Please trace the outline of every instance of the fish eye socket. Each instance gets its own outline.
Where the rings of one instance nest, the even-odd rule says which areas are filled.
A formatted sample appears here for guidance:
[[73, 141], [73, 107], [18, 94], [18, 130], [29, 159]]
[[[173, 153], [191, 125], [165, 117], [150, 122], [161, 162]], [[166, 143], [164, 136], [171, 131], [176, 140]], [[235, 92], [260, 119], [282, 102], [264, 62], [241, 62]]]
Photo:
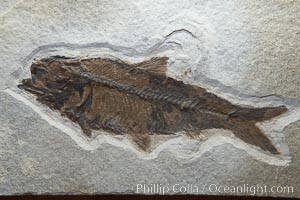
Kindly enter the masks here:
[[31, 70], [31, 74], [32, 78], [31, 79], [34, 84], [36, 84], [38, 82], [48, 82], [50, 80], [49, 77], [49, 72], [45, 69], [40, 67], [36, 67]]
[[34, 84], [36, 83], [37, 77], [33, 74], [32, 73], [32, 78], [31, 79]]
[[37, 77], [45, 74], [48, 73], [46, 69], [38, 67], [36, 67], [31, 70], [31, 74], [33, 74], [37, 76]]

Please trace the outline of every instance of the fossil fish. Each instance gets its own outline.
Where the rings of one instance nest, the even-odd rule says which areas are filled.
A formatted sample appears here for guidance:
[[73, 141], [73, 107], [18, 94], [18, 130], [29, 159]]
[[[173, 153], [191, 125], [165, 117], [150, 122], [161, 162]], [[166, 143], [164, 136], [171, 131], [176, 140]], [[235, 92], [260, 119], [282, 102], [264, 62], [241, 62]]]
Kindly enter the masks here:
[[147, 151], [151, 146], [151, 134], [163, 134], [168, 135], [183, 132], [192, 137], [199, 135], [204, 130], [213, 128], [230, 130], [237, 137], [247, 143], [258, 147], [273, 154], [278, 154], [279, 152], [268, 138], [255, 124], [275, 117], [287, 111], [285, 106], [259, 108], [245, 107], [233, 104], [215, 95], [198, 86], [185, 84], [166, 75], [168, 57], [156, 57], [143, 62], [130, 64], [123, 61], [104, 58], [70, 58], [57, 56], [36, 60], [31, 66], [31, 79], [24, 79], [18, 87], [36, 95], [38, 101], [48, 106], [53, 110], [59, 111], [62, 115], [79, 124], [85, 134], [90, 136], [92, 130], [103, 130], [112, 134], [127, 134], [141, 150]]

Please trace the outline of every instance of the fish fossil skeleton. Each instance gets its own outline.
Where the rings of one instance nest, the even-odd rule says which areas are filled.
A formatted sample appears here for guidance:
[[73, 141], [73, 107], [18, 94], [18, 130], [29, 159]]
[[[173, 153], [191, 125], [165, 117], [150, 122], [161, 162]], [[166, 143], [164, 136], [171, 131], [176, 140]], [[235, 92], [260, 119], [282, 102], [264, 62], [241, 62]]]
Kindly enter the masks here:
[[247, 143], [258, 147], [273, 154], [278, 154], [279, 152], [268, 138], [255, 124], [275, 117], [287, 111], [286, 106], [257, 108], [234, 105], [198, 86], [185, 84], [166, 75], [168, 57], [156, 57], [143, 62], [131, 64], [122, 61], [105, 58], [70, 58], [57, 56], [36, 60], [31, 66], [31, 79], [24, 79], [18, 87], [36, 95], [38, 101], [48, 106], [53, 110], [59, 111], [62, 115], [79, 124], [85, 134], [90, 136], [92, 130], [103, 130], [112, 134], [125, 134], [131, 137], [140, 149], [146, 151], [150, 148], [152, 134], [172, 135], [182, 131], [192, 137], [200, 135], [203, 130], [215, 128], [230, 130], [237, 137]]

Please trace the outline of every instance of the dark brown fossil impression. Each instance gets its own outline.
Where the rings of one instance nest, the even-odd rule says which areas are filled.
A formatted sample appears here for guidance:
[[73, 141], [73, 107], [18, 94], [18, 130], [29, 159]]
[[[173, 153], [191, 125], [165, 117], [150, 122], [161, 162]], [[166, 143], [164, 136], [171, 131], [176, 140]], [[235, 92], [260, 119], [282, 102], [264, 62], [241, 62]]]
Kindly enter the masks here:
[[152, 134], [163, 134], [168, 135], [183, 131], [191, 137], [201, 134], [202, 130], [213, 128], [231, 130], [235, 136], [247, 143], [259, 147], [264, 150], [275, 154], [279, 153], [272, 143], [255, 124], [275, 117], [287, 111], [286, 107], [282, 106], [276, 107], [252, 108], [235, 105], [197, 86], [185, 84], [166, 75], [168, 57], [153, 58], [144, 62], [131, 64], [118, 60], [103, 58], [71, 58], [55, 56], [35, 61], [31, 66], [31, 79], [24, 79], [18, 87], [27, 91], [37, 96], [37, 100], [55, 110], [59, 111], [62, 115], [79, 124], [86, 135], [91, 136], [91, 130], [103, 130], [112, 134], [125, 134], [131, 137], [140, 149], [146, 151], [150, 148]]

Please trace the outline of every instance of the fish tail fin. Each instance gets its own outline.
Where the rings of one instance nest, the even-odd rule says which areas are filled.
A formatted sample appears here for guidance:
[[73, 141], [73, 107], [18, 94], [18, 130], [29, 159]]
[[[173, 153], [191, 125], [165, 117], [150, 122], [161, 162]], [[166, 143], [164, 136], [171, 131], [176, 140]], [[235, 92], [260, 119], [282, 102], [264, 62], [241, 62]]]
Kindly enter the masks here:
[[273, 154], [279, 154], [278, 150], [277, 149], [270, 140], [255, 124], [255, 122], [249, 122], [241, 120], [237, 119], [239, 120], [236, 120], [232, 121], [230, 130], [231, 129], [238, 138], [247, 143], [258, 147]]
[[280, 154], [276, 148], [270, 140], [255, 124], [258, 122], [269, 120], [282, 114], [289, 110], [284, 106], [279, 106], [277, 107], [253, 108], [242, 108], [235, 111], [229, 114], [228, 115], [229, 119], [231, 122], [231, 128], [235, 134], [235, 135], [245, 142], [256, 146], [260, 148], [273, 154]]
[[238, 118], [247, 121], [251, 121], [260, 122], [264, 121], [269, 120], [284, 113], [288, 111], [288, 109], [284, 106], [277, 106], [279, 107], [274, 107], [256, 108], [242, 108], [228, 114], [229, 117], [232, 118]]

